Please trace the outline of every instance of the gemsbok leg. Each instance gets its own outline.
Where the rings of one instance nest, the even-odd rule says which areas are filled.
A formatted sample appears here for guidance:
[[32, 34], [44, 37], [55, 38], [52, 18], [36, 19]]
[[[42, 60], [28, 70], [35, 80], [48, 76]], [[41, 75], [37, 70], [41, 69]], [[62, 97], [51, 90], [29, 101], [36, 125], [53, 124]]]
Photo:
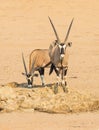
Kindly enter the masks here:
[[62, 72], [61, 76], [62, 82], [61, 83], [63, 84], [61, 84], [63, 88], [63, 91], [66, 92], [67, 92], [67, 86], [66, 88], [67, 84], [66, 79], [67, 72], [67, 68], [62, 68]]
[[39, 73], [41, 78], [42, 84], [42, 86], [45, 86], [44, 75], [44, 68], [42, 67], [39, 68]]

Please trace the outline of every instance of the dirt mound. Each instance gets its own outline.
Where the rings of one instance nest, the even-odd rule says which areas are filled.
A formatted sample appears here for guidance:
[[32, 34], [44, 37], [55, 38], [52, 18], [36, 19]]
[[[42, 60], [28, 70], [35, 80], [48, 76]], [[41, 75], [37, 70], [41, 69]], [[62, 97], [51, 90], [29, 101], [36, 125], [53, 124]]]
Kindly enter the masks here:
[[59, 89], [58, 94], [54, 94], [53, 89], [53, 85], [49, 87], [49, 86], [44, 87], [40, 87], [36, 86], [33, 88], [25, 88], [26, 85], [22, 84], [19, 84], [15, 82], [11, 83], [9, 83], [5, 85], [0, 86], [0, 111], [3, 112], [9, 112], [18, 110], [22, 110], [22, 111], [26, 109], [38, 110], [39, 111], [51, 113], [68, 113], [81, 112], [90, 111], [99, 110], [99, 99], [95, 97], [90, 94], [82, 94], [79, 92], [75, 90], [70, 89], [69, 88], [68, 93], [64, 93], [61, 87], [59, 87]]

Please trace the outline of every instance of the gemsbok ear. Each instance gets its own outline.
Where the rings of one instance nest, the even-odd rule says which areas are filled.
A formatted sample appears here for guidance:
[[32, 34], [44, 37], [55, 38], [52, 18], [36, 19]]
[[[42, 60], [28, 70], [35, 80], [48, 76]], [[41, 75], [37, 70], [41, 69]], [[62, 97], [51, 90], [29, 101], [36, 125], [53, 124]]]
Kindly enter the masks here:
[[59, 44], [57, 40], [53, 41], [53, 44], [54, 46]]
[[25, 75], [27, 74], [22, 72], [22, 75], [27, 76]]
[[67, 45], [67, 46], [71, 47], [72, 46], [72, 42], [68, 42]]

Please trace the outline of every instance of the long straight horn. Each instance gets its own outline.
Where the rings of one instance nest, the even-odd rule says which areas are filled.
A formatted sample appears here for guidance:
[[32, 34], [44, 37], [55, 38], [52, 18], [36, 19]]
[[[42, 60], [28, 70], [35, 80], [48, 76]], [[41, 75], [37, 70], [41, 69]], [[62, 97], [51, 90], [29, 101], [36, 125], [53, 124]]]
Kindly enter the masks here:
[[36, 59], [36, 58], [35, 58], [31, 68], [30, 72], [32, 75], [33, 77], [35, 70], [34, 66]]
[[68, 29], [67, 34], [65, 38], [64, 42], [65, 44], [67, 40], [69, 35], [70, 31], [74, 18], [73, 18]]
[[28, 74], [25, 62], [25, 60], [22, 52], [22, 58], [25, 71], [26, 75]]
[[50, 17], [48, 17], [52, 26], [53, 29], [58, 42], [60, 45], [60, 40], [57, 33], [55, 28]]
[[34, 72], [39, 68], [41, 67], [35, 67], [36, 58], [35, 58], [32, 64], [32, 66], [30, 72], [32, 76], [34, 76]]

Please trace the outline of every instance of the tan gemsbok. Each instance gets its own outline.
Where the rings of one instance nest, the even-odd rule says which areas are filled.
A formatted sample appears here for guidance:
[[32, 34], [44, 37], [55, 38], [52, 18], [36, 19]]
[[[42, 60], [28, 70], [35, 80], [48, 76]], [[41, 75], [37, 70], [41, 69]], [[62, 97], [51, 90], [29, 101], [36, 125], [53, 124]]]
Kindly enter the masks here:
[[49, 53], [50, 59], [52, 63], [51, 66], [49, 75], [50, 74], [51, 74], [54, 68], [57, 68], [59, 73], [57, 73], [57, 76], [58, 80], [55, 87], [55, 91], [57, 92], [58, 90], [58, 86], [60, 82], [59, 83], [59, 79], [61, 80], [61, 84], [63, 88], [64, 92], [65, 91], [67, 90], [66, 85], [67, 85], [66, 81], [65, 77], [66, 78], [67, 71], [68, 67], [68, 60], [69, 56], [68, 51], [68, 46], [69, 48], [72, 44], [72, 42], [67, 42], [68, 37], [70, 32], [71, 27], [74, 19], [73, 18], [68, 29], [66, 36], [64, 40], [64, 42], [61, 42], [54, 26], [50, 17], [49, 18], [50, 22], [55, 34], [57, 41], [56, 39], [56, 43], [55, 45], [51, 44], [50, 43], [49, 49]]
[[[22, 55], [22, 59], [25, 71], [25, 73], [21, 73], [26, 76], [27, 84], [28, 82], [28, 87], [32, 87], [33, 85], [33, 79], [36, 75], [36, 77], [39, 75], [35, 74], [35, 71], [38, 71], [40, 75], [42, 83], [42, 87], [43, 86], [45, 85], [44, 76], [44, 72], [45, 68], [50, 68], [50, 63], [51, 65], [49, 54], [48, 49], [36, 49], [32, 51], [29, 56], [29, 71], [28, 73], [25, 61], [23, 54]], [[54, 67], [54, 69], [57, 74], [57, 71]]]

